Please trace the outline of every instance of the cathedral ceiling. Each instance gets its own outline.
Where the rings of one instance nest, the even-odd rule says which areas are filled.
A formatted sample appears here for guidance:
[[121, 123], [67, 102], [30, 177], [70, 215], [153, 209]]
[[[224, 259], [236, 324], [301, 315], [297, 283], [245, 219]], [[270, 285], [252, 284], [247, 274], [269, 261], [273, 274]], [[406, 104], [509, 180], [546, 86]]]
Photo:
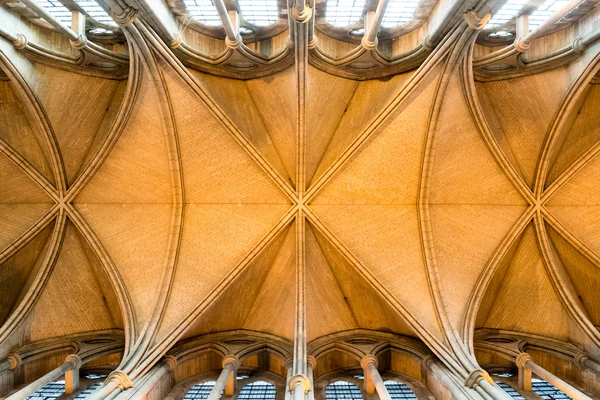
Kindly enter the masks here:
[[187, 69], [139, 19], [128, 32], [130, 65], [128, 79], [113, 80], [66, 71], [28, 60], [3, 41], [0, 45], [0, 66], [8, 78], [0, 81], [0, 342], [11, 344], [109, 328], [123, 328], [129, 345], [141, 348], [140, 370], [160, 357], [181, 338], [236, 329], [263, 331], [293, 340], [297, 323], [298, 271], [303, 271], [306, 337], [309, 341], [330, 333], [359, 328], [390, 332], [419, 338], [450, 365], [469, 353], [474, 329], [483, 327], [524, 332], [580, 343], [594, 353], [600, 346], [600, 240], [597, 233], [600, 221], [600, 86], [592, 82], [599, 67], [597, 51], [579, 64], [506, 80], [474, 82], [472, 63], [475, 32], [464, 23], [453, 31], [417, 69], [387, 79], [359, 81], [334, 76], [305, 63], [262, 78], [234, 80]]

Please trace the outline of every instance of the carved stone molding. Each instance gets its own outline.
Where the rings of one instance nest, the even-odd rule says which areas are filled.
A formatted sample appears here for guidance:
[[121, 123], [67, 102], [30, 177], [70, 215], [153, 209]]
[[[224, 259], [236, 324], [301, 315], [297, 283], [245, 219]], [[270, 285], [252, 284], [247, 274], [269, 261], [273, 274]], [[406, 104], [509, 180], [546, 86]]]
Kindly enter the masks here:
[[297, 375], [293, 375], [289, 382], [289, 390], [293, 392], [295, 389], [297, 385], [301, 385], [303, 389], [304, 393], [308, 393], [310, 391], [311, 387], [310, 381], [308, 377], [306, 375], [300, 374], [295, 374]]

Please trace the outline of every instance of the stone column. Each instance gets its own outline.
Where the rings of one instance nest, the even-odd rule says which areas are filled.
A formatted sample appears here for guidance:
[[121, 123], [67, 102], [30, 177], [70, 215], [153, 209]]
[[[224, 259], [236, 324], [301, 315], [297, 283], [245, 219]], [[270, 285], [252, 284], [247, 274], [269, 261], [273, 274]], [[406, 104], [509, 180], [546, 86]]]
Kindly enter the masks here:
[[[524, 380], [529, 379], [529, 382], [523, 382], [523, 387], [529, 387], [531, 391], [531, 380], [532, 372], [541, 378], [545, 380], [575, 400], [589, 400], [590, 398], [578, 390], [561, 379], [552, 374], [532, 361], [531, 356], [527, 353], [520, 353], [516, 358], [515, 362], [519, 370], [519, 388], [521, 388], [521, 375], [523, 375]], [[521, 369], [528, 370], [531, 372], [525, 372], [521, 373]]]
[[437, 359], [433, 355], [429, 355], [424, 358], [422, 362], [425, 367], [432, 372], [435, 378], [445, 387], [449, 390], [455, 400], [465, 400], [469, 399], [469, 398], [464, 391], [467, 388], [461, 389], [458, 385], [450, 376], [448, 371], [444, 367], [440, 365]]
[[29, 396], [50, 383], [53, 382], [71, 370], [79, 369], [81, 367], [82, 361], [80, 357], [74, 353], [66, 357], [63, 364], [20, 390], [12, 395], [6, 398], [6, 400], [20, 400]]
[[238, 358], [234, 356], [230, 355], [223, 358], [223, 369], [220, 374], [216, 382], [207, 399], [208, 400], [218, 400], [220, 397], [232, 375], [235, 380], [235, 373], [240, 366], [240, 362]]
[[310, 388], [311, 388], [308, 394], [308, 400], [315, 400], [315, 396], [314, 375], [314, 369], [316, 366], [316, 358], [312, 356], [308, 356], [307, 359], [307, 374], [310, 384]]
[[107, 400], [117, 396], [122, 392], [132, 387], [133, 383], [126, 372], [117, 369], [111, 372], [104, 382], [104, 386], [95, 391], [86, 398], [86, 400]]
[[305, 400], [304, 398], [305, 394], [309, 392], [311, 388], [310, 382], [307, 376], [300, 374], [296, 374], [291, 377], [289, 384], [289, 388], [292, 393], [292, 400]]
[[165, 376], [176, 368], [177, 364], [177, 358], [171, 355], [165, 357], [163, 361], [158, 364], [147, 373], [148, 376], [140, 385], [133, 388], [133, 396], [126, 392], [119, 395], [124, 398], [128, 398], [132, 397], [139, 398], [145, 398]]
[[392, 400], [379, 373], [377, 369], [378, 362], [376, 356], [368, 354], [362, 358], [361, 362], [361, 366], [364, 372], [364, 380], [366, 387], [367, 394], [373, 394], [376, 389], [380, 400]]
[[293, 375], [293, 358], [289, 358], [285, 360], [285, 366], [287, 369], [287, 373], [285, 391], [285, 400], [291, 400], [292, 394], [290, 390], [290, 382]]
[[81, 359], [77, 356], [78, 361], [77, 366], [70, 370], [65, 373], [65, 394], [73, 394], [79, 389], [80, 385], [80, 375], [79, 373], [81, 365]]

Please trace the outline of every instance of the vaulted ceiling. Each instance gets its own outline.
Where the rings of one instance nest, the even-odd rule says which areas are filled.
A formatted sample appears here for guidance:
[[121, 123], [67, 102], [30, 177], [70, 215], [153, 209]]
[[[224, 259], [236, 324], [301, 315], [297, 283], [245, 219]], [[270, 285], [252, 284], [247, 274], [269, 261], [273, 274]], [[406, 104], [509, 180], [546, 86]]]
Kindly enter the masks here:
[[[578, 63], [508, 79], [475, 82], [471, 57], [476, 34], [466, 23], [452, 31], [417, 69], [380, 80], [355, 81], [330, 74], [305, 63], [261, 78], [238, 80], [211, 75], [183, 66], [172, 53], [140, 20], [129, 27], [129, 79], [115, 80], [64, 70], [29, 60], [5, 42], [0, 43], [0, 66], [8, 78], [0, 82], [0, 341], [4, 350], [17, 343], [110, 328], [124, 328], [129, 347], [142, 342], [144, 360], [151, 364], [181, 338], [242, 328], [294, 339], [298, 300], [305, 304], [307, 341], [338, 331], [363, 328], [418, 337], [450, 365], [470, 348], [474, 329], [483, 327], [524, 332], [577, 343], [600, 357], [600, 236], [600, 87], [593, 78], [600, 67], [597, 44]], [[300, 301], [297, 287], [306, 288]]]

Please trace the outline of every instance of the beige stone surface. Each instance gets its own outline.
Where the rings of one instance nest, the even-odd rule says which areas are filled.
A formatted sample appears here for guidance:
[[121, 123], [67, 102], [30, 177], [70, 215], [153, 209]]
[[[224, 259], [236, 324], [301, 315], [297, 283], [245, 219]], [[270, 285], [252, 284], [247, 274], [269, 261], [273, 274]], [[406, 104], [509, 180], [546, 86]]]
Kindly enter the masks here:
[[[113, 328], [122, 329], [134, 351], [128, 355], [127, 373], [144, 374], [181, 340], [219, 332], [244, 329], [304, 342], [355, 329], [389, 332], [418, 339], [449, 366], [468, 360], [456, 370], [463, 382], [475, 367], [472, 332], [478, 328], [510, 330], [564, 340], [592, 352], [598, 349], [600, 270], [600, 160], [598, 66], [580, 70], [578, 79], [567, 66], [527, 71], [475, 82], [469, 52], [476, 36], [463, 24], [414, 69], [386, 78], [360, 81], [339, 77], [300, 54], [296, 66], [262, 76], [249, 74], [238, 80], [193, 70], [193, 63], [179, 63], [182, 50], [169, 47], [141, 19], [127, 26], [131, 75], [126, 79], [39, 64], [16, 50], [2, 50], [0, 86], [0, 312], [2, 351], [18, 343]], [[332, 356], [331, 365], [350, 363]]]

